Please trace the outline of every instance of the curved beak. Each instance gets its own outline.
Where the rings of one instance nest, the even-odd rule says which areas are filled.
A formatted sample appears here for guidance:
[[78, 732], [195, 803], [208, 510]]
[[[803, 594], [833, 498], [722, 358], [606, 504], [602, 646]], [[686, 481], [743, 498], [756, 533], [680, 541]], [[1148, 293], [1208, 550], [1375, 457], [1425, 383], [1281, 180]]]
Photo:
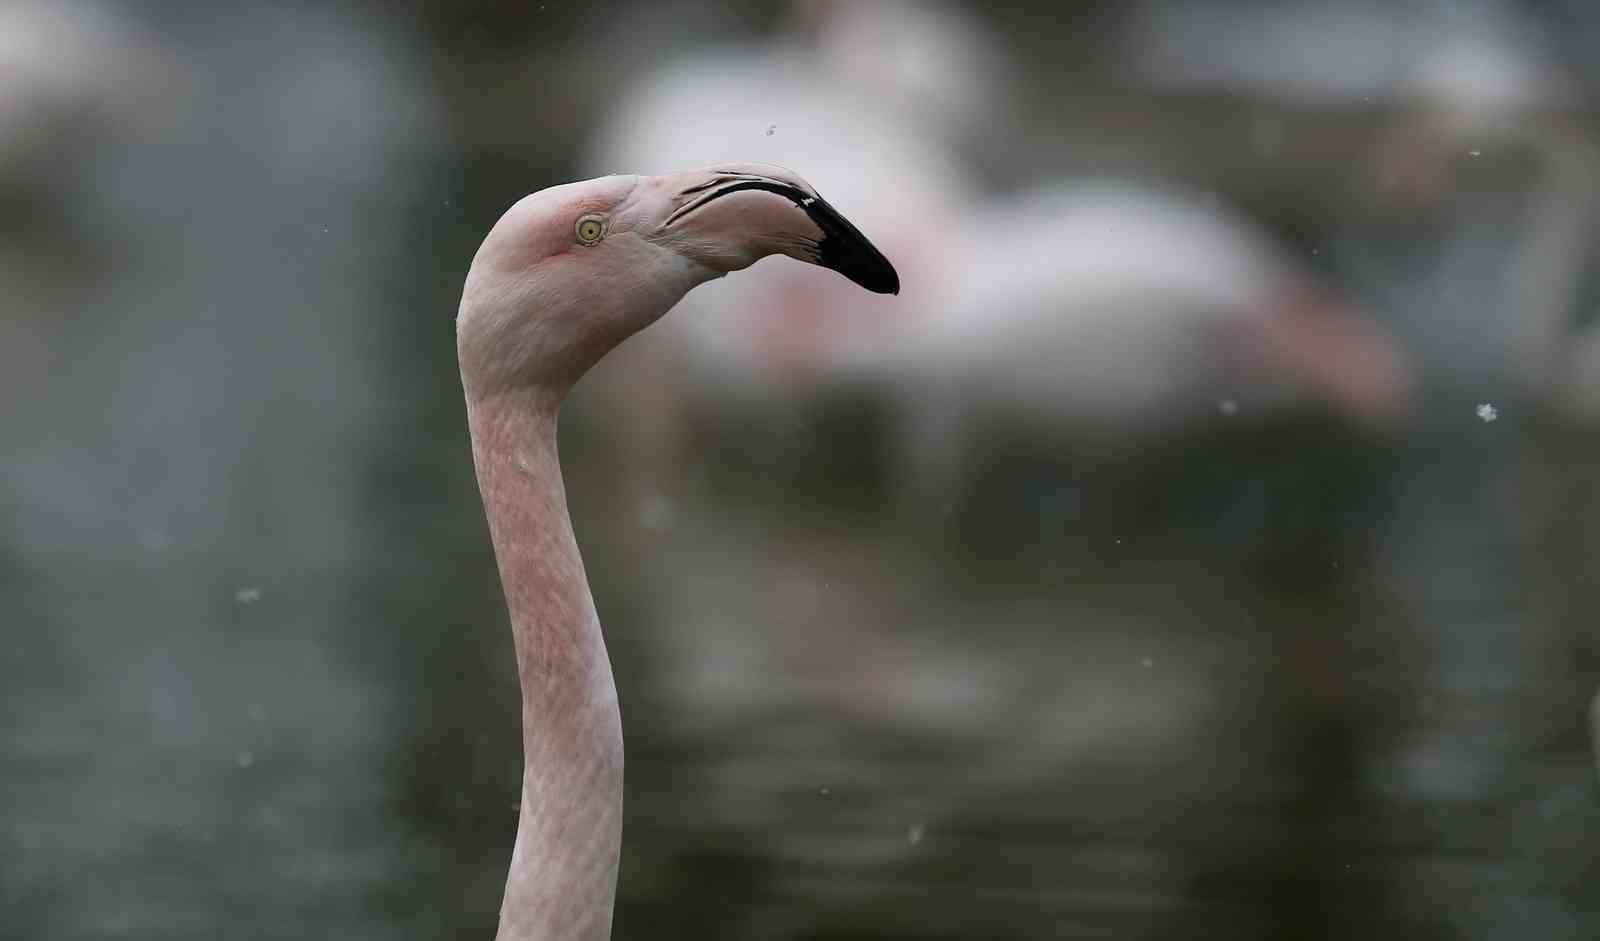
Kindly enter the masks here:
[[722, 272], [742, 269], [767, 254], [779, 253], [836, 271], [869, 291], [882, 294], [899, 294], [899, 276], [891, 263], [863, 233], [794, 172], [774, 165], [744, 164], [713, 168], [661, 178], [672, 193], [670, 211], [660, 226], [660, 235], [685, 254]]

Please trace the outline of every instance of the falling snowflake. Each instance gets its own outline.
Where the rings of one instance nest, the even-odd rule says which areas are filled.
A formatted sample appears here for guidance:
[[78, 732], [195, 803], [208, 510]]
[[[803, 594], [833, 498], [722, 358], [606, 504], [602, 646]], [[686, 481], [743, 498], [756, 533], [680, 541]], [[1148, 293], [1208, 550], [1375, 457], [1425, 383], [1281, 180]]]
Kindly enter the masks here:
[[1235, 400], [1229, 399], [1225, 399], [1218, 403], [1219, 410], [1223, 415], [1230, 416], [1237, 414], [1239, 406]]
[[909, 827], [907, 834], [907, 838], [908, 844], [915, 846], [921, 842], [925, 834], [925, 825], [920, 823]]
[[241, 604], [248, 605], [258, 602], [261, 598], [261, 593], [260, 588], [250, 587], [238, 590], [235, 595], [236, 601]]
[[1494, 405], [1487, 403], [1481, 403], [1476, 408], [1476, 414], [1479, 419], [1486, 423], [1495, 421], [1498, 417], [1498, 411]]

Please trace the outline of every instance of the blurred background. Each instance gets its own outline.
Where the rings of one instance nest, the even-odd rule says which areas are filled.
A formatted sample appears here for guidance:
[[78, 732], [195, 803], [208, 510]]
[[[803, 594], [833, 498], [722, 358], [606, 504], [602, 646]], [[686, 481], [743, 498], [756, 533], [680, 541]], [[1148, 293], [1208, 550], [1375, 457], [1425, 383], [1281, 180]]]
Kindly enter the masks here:
[[491, 938], [513, 834], [519, 770], [516, 671], [467, 444], [452, 335], [460, 285], [480, 238], [518, 196], [567, 179], [753, 159], [795, 166], [896, 261], [906, 291], [883, 299], [784, 258], [705, 287], [584, 380], [560, 429], [572, 508], [615, 665], [629, 754], [618, 939], [1593, 938], [1600, 935], [1600, 783], [1591, 738], [1600, 511], [1600, 174], [1596, 133], [1600, 8], [1580, 0], [957, 2], [774, 0], [624, 2], [142, 3], [0, 0], [0, 932], [15, 938]]

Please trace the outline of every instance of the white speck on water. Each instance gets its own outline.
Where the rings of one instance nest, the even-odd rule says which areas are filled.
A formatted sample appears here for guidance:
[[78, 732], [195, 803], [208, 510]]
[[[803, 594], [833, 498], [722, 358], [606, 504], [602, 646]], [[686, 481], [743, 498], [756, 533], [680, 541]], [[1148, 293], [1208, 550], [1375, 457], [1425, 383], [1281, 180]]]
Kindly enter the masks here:
[[254, 764], [255, 758], [252, 752], [248, 751], [241, 751], [236, 755], [235, 760], [236, 766], [242, 769], [248, 769]]
[[255, 722], [260, 723], [265, 721], [267, 717], [267, 713], [264, 705], [257, 703], [251, 703], [247, 708], [247, 713], [250, 719]]
[[827, 787], [823, 787], [819, 789], [819, 795], [825, 797], [831, 795], [831, 789]]
[[776, 126], [775, 124], [770, 124], [766, 131], [766, 136], [772, 136], [775, 134]]
[[238, 590], [235, 594], [235, 599], [239, 604], [250, 605], [258, 602], [261, 598], [261, 592], [259, 588], [253, 587], [246, 587]]
[[1223, 399], [1218, 404], [1219, 411], [1224, 415], [1231, 416], [1237, 414], [1239, 407], [1237, 401], [1230, 399]]
[[907, 839], [908, 844], [914, 846], [919, 844], [922, 840], [925, 834], [925, 825], [919, 823], [908, 828]]
[[1493, 405], [1489, 403], [1481, 403], [1476, 408], [1476, 414], [1479, 419], [1486, 423], [1495, 421], [1499, 417], [1497, 408]]
[[1152, 668], [1154, 664], [1153, 658], [1146, 657], [1141, 660], [1141, 666], [1147, 669]]
[[1482, 151], [1478, 149], [1472, 149], [1468, 151], [1468, 152], [1471, 157], [1477, 157], [1481, 156]]

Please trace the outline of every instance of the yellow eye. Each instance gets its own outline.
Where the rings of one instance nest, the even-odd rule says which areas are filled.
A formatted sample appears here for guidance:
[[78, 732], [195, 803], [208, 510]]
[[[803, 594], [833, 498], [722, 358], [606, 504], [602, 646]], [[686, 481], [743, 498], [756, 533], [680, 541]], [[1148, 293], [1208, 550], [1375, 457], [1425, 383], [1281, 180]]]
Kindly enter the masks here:
[[603, 221], [600, 217], [591, 215], [580, 218], [576, 226], [576, 232], [578, 240], [585, 245], [592, 245], [601, 240], [604, 234], [604, 226]]

